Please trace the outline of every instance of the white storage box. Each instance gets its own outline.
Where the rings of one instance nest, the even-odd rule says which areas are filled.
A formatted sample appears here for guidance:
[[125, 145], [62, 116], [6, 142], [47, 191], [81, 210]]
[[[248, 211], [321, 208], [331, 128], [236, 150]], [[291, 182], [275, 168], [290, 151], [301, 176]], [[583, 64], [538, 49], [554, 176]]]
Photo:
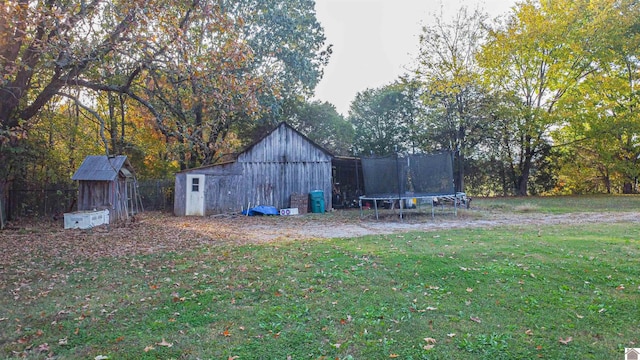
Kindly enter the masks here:
[[298, 208], [283, 208], [285, 209], [280, 209], [280, 215], [283, 216], [298, 215]]
[[87, 229], [95, 227], [100, 225], [109, 224], [109, 210], [105, 209], [106, 210], [94, 211], [80, 211], [69, 213], [64, 213], [64, 229]]

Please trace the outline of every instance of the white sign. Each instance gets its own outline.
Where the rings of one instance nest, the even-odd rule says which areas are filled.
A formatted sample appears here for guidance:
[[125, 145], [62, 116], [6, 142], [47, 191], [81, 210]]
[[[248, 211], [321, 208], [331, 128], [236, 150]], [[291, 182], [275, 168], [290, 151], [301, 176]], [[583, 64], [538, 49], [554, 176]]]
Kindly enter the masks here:
[[298, 215], [298, 208], [283, 208], [285, 209], [280, 209], [280, 215], [283, 216]]

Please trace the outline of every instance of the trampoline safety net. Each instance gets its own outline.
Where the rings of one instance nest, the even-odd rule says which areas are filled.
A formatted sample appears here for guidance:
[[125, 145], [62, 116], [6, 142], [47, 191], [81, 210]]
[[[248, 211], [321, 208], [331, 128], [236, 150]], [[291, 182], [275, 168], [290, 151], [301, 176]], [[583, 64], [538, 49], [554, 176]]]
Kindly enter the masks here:
[[367, 197], [376, 196], [382, 196], [403, 197], [409, 195], [417, 196], [424, 195], [442, 195], [455, 194], [453, 175], [453, 158], [450, 152], [434, 154], [419, 154], [402, 157], [396, 156], [362, 158], [363, 173]]

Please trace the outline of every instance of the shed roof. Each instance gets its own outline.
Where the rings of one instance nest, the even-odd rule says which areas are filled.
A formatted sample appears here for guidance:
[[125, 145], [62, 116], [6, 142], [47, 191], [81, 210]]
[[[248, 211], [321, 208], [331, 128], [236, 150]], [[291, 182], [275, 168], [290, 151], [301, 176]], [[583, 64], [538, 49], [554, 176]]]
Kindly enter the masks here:
[[223, 165], [227, 165], [235, 162], [240, 155], [249, 151], [255, 146], [277, 130], [278, 128], [282, 127], [286, 127], [291, 129], [311, 144], [329, 157], [333, 158], [334, 156], [331, 152], [319, 145], [297, 130], [289, 124], [287, 122], [283, 121], [266, 134], [257, 140], [246, 146], [243, 150], [238, 153], [233, 154], [232, 159], [223, 162], [201, 166], [199, 167], [187, 169], [177, 172], [178, 173], [186, 173], [191, 172], [194, 170], [207, 169], [205, 168], [217, 167]]
[[288, 128], [292, 130], [303, 138], [309, 143], [313, 146], [318, 149], [325, 154], [330, 157], [335, 157], [332, 153], [323, 147], [316, 143], [308, 137], [296, 129], [285, 121], [282, 121], [275, 127], [265, 135], [259, 139], [248, 145], [241, 153], [245, 153], [251, 150], [255, 146], [273, 133], [277, 131], [280, 127], [284, 127]]
[[[126, 156], [122, 155], [114, 156], [95, 155], [91, 156], [87, 156], [76, 172], [72, 177], [72, 180], [89, 181], [112, 181], [116, 179], [118, 175], [122, 170], [126, 170], [125, 166], [130, 167]], [[123, 175], [128, 177], [129, 171], [123, 171]]]

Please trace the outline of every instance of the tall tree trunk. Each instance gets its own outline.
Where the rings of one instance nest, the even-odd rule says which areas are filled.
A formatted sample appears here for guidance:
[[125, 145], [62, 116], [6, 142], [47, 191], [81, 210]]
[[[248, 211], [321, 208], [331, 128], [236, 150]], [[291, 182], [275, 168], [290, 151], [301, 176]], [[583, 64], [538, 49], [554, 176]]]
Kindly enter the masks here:
[[458, 128], [458, 135], [457, 133], [458, 141], [457, 155], [458, 157], [458, 177], [456, 187], [456, 191], [463, 192], [465, 191], [465, 183], [464, 179], [465, 173], [465, 160], [466, 136], [466, 129], [464, 125], [460, 125]]
[[607, 194], [611, 194], [611, 180], [608, 169], [605, 168], [602, 172], [602, 177], [605, 185], [606, 191]]
[[121, 132], [119, 141], [123, 151], [124, 151], [125, 137], [125, 97], [123, 94], [119, 94], [120, 110]]
[[517, 196], [528, 196], [528, 186], [533, 158], [532, 152], [528, 146], [526, 151], [526, 155], [521, 165], [521, 171], [520, 175], [518, 179], [517, 188]]
[[455, 190], [458, 192], [464, 192], [465, 187], [465, 183], [464, 179], [465, 173], [464, 166], [465, 168], [465, 159], [464, 154], [460, 149], [457, 153], [457, 157], [458, 159], [457, 164], [458, 170], [457, 174], [457, 178], [455, 182]]
[[115, 100], [113, 94], [109, 92], [107, 95], [108, 99], [109, 121], [109, 129], [111, 149], [112, 150], [108, 152], [115, 155], [120, 154], [117, 141], [118, 137], [118, 124], [117, 118], [115, 112]]

